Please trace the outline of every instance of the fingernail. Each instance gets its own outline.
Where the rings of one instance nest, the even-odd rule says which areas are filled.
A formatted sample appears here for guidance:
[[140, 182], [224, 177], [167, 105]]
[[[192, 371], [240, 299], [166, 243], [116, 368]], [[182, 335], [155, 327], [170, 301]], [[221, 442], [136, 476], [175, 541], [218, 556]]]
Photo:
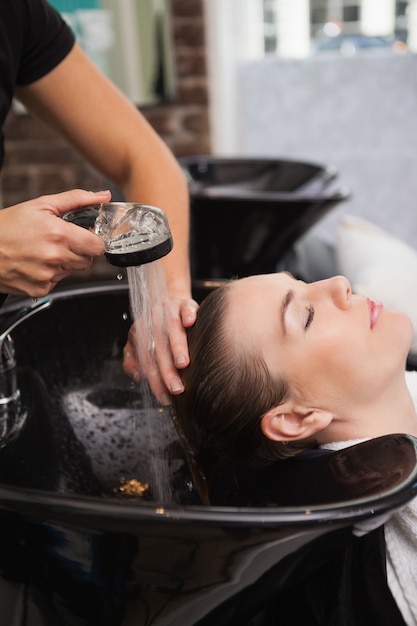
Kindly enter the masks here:
[[111, 193], [109, 189], [105, 190], [93, 192], [96, 194], [99, 195], [106, 193], [106, 194]]
[[178, 379], [172, 379], [170, 382], [170, 390], [173, 394], [181, 392], [185, 389], [184, 388], [180, 380]]
[[192, 309], [188, 309], [188, 310], [184, 315], [184, 319], [189, 322], [194, 320], [196, 316], [197, 310]]
[[177, 355], [175, 361], [177, 367], [185, 365], [187, 361], [185, 355], [182, 353], [181, 353]]

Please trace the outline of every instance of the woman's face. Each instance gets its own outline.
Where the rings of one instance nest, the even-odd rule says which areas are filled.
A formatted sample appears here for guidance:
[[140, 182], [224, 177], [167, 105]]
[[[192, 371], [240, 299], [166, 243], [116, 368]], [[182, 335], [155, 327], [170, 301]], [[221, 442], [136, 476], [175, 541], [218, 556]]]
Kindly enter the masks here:
[[351, 411], [353, 402], [369, 402], [398, 376], [403, 376], [406, 358], [412, 337], [412, 324], [405, 314], [384, 309], [383, 305], [363, 296], [353, 295], [348, 280], [340, 276], [309, 284], [296, 280], [286, 272], [245, 278], [232, 283], [228, 298], [228, 310], [226, 322], [228, 332], [242, 350], [248, 348], [255, 354], [261, 353], [273, 376], [282, 376], [290, 382], [290, 392], [319, 408], [336, 407], [340, 410], [344, 402]]

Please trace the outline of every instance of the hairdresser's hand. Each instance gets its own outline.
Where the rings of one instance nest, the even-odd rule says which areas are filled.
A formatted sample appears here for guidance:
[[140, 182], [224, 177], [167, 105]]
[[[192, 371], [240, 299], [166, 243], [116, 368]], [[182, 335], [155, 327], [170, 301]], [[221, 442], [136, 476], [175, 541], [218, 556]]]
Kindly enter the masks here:
[[76, 189], [67, 192], [41, 197], [0, 210], [0, 292], [17, 295], [24, 294], [37, 298], [45, 295], [63, 278], [67, 276], [74, 270], [84, 270], [90, 267], [94, 258], [103, 254], [104, 250], [103, 242], [96, 234], [59, 218], [66, 212], [92, 204], [110, 201], [110, 191], [94, 192]]
[[171, 395], [176, 395], [182, 393], [184, 389], [178, 370], [186, 367], [189, 363], [189, 357], [186, 333], [185, 329], [192, 326], [195, 322], [198, 309], [198, 304], [191, 298], [180, 298], [170, 297], [162, 316], [164, 321], [153, 319], [153, 334], [154, 344], [150, 347], [141, 345], [143, 338], [150, 335], [141, 326], [141, 320], [137, 320], [132, 326], [124, 350], [124, 357], [123, 366], [125, 373], [137, 382], [143, 378], [147, 379], [151, 389], [158, 401], [163, 405], [172, 404]]

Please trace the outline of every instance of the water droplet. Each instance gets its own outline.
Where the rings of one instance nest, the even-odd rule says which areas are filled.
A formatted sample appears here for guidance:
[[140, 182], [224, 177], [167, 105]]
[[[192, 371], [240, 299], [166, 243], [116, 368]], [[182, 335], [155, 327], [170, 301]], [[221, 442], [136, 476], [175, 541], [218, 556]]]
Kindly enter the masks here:
[[121, 281], [122, 279], [123, 281], [123, 274], [119, 273], [117, 276], [117, 280]]

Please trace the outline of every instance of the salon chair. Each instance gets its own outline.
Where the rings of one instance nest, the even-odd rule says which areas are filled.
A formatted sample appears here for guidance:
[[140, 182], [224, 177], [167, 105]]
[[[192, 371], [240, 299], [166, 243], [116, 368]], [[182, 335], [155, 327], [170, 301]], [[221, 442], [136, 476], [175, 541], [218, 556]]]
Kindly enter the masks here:
[[[294, 626], [305, 624], [366, 626], [373, 624], [380, 626], [406, 626], [386, 581], [385, 566], [385, 542], [383, 524], [393, 512], [389, 508], [364, 521], [344, 527], [310, 542], [301, 549], [285, 557], [240, 595], [240, 602], [223, 606], [217, 612], [219, 624], [229, 624], [225, 615], [230, 608], [230, 620], [237, 605], [242, 620], [256, 598], [261, 623]], [[345, 507], [349, 501], [358, 504], [383, 493], [387, 494], [396, 483], [408, 482], [409, 495], [416, 493], [415, 458], [413, 449], [417, 441], [414, 437], [390, 435], [364, 442], [335, 452], [310, 450], [284, 462], [279, 462], [264, 469], [252, 469], [223, 462], [216, 470], [211, 485], [211, 502], [217, 506], [310, 507], [310, 514], [314, 516], [316, 506], [328, 505], [330, 514], [334, 520], [343, 518]]]
[[[25, 626], [235, 626], [266, 626], [292, 623], [277, 617], [292, 613], [292, 604], [298, 593], [297, 607], [309, 608], [313, 582], [346, 581], [336, 569], [351, 553], [355, 556], [365, 539], [354, 536], [352, 530], [367, 521], [379, 523], [382, 516], [409, 501], [417, 492], [417, 460], [415, 439], [402, 435], [376, 439], [345, 451], [319, 456], [310, 455], [255, 475], [238, 468], [219, 468], [210, 506], [202, 505], [181, 445], [168, 415], [158, 410], [149, 420], [156, 423], [167, 465], [171, 496], [166, 502], [156, 499], [151, 490], [133, 489], [150, 482], [151, 442], [141, 407], [141, 389], [124, 376], [121, 370], [123, 348], [130, 325], [127, 284], [114, 281], [56, 290], [50, 295], [51, 305], [28, 318], [12, 331], [21, 401], [26, 412], [12, 438], [2, 440], [0, 451], [0, 599], [2, 624]], [[36, 304], [27, 299], [9, 298], [0, 311], [0, 325], [24, 307]], [[320, 591], [323, 607], [330, 597], [323, 585]], [[378, 538], [378, 528], [364, 537], [367, 542]]]

